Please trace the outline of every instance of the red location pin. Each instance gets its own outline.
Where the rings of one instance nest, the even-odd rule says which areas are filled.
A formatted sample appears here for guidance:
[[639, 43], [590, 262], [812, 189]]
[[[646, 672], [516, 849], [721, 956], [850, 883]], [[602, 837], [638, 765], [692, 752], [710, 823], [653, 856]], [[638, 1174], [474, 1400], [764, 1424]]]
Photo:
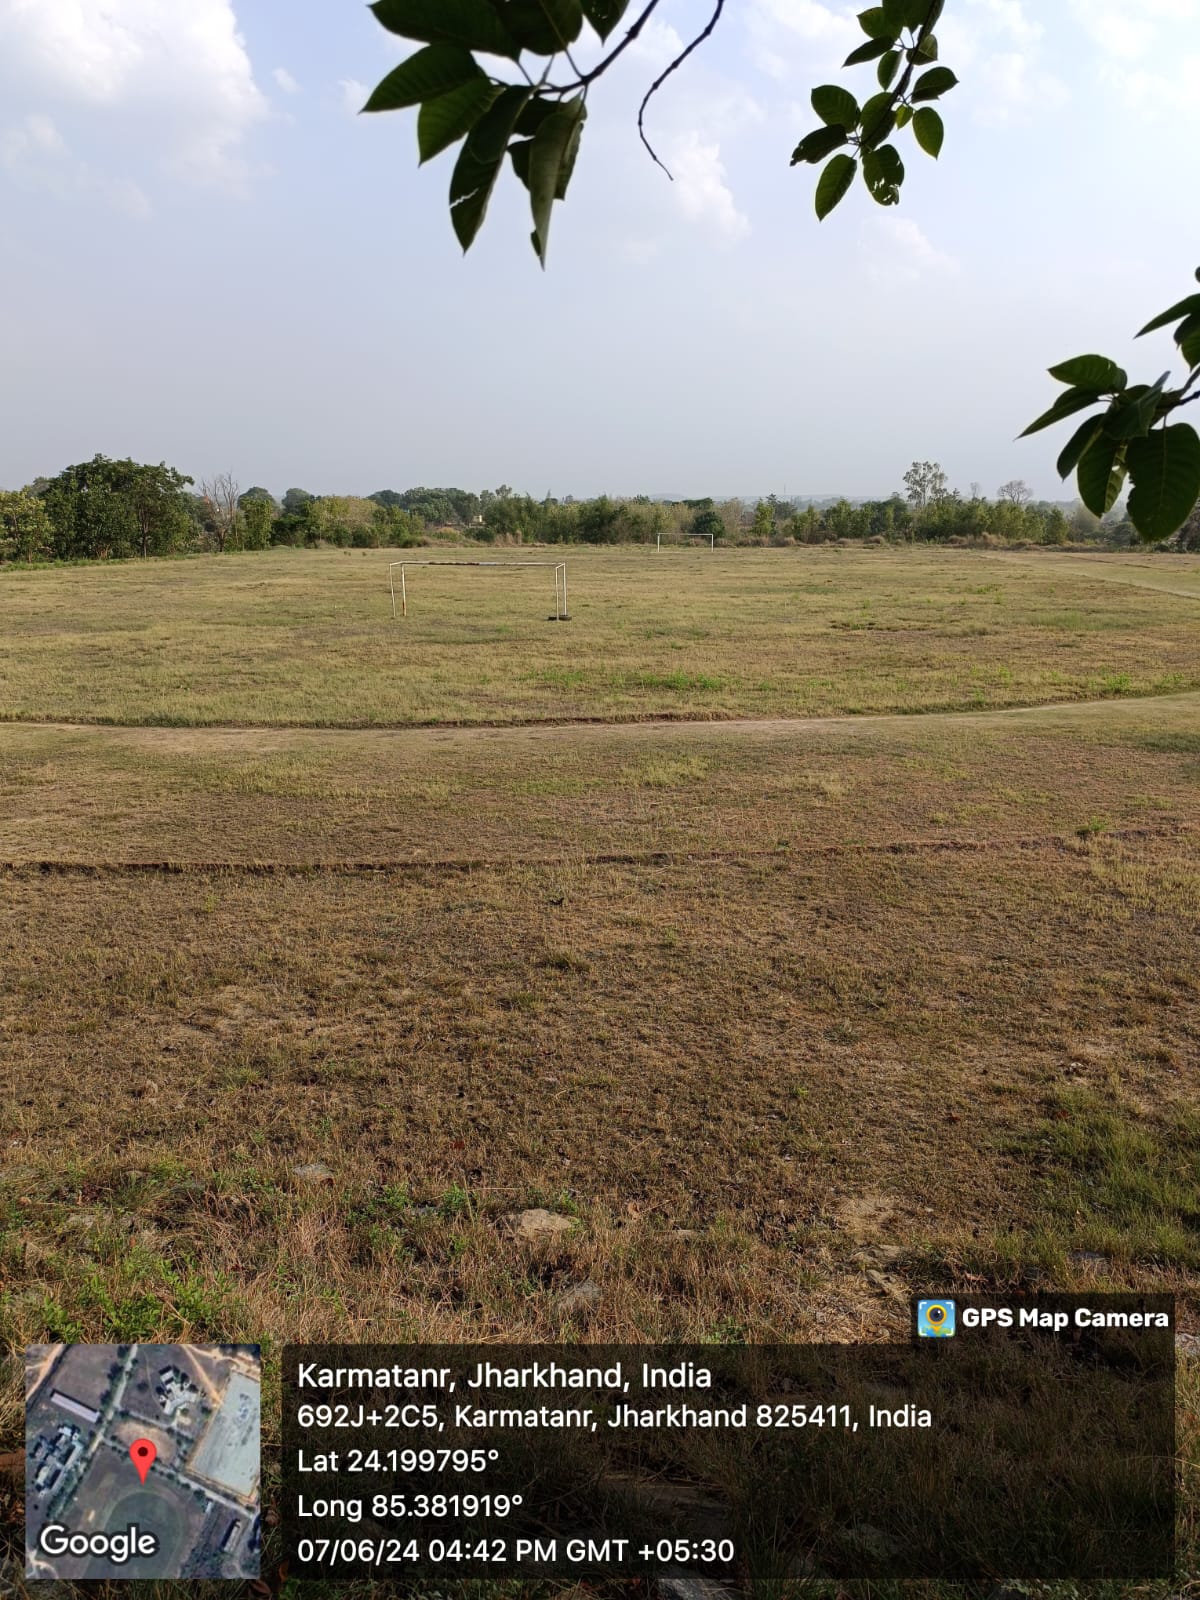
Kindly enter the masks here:
[[156, 1445], [148, 1439], [140, 1439], [133, 1442], [130, 1447], [130, 1455], [134, 1466], [143, 1485], [149, 1470], [157, 1455]]

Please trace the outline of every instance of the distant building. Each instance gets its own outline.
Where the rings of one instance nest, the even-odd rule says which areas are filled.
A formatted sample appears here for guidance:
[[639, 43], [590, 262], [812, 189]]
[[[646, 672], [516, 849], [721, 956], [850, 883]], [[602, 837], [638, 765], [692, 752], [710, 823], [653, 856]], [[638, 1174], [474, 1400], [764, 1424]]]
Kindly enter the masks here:
[[79, 1429], [72, 1424], [66, 1424], [60, 1427], [52, 1440], [43, 1435], [38, 1437], [31, 1449], [31, 1459], [39, 1467], [34, 1479], [34, 1487], [40, 1499], [49, 1495], [76, 1464], [84, 1448], [83, 1437]]
[[166, 1367], [159, 1374], [155, 1392], [159, 1404], [169, 1419], [179, 1413], [180, 1421], [185, 1419], [189, 1405], [200, 1398], [199, 1391], [186, 1375], [173, 1367]]
[[50, 1395], [51, 1403], [93, 1425], [99, 1420], [99, 1411], [85, 1406], [60, 1391], [56, 1390]]

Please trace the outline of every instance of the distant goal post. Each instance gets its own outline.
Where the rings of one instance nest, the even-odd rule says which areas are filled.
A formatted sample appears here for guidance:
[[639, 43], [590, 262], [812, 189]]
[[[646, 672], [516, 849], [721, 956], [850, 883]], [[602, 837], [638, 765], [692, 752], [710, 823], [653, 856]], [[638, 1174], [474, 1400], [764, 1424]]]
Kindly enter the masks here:
[[[710, 549], [715, 551], [715, 531], [710, 533], [685, 532], [676, 534], [668, 533], [668, 541], [681, 541], [686, 544], [697, 541], [701, 543], [707, 538], [710, 543]], [[656, 549], [661, 552], [663, 539], [663, 531], [658, 530]]]
[[[394, 621], [407, 616], [407, 571], [416, 568], [440, 567], [520, 570], [537, 568], [544, 570], [553, 569], [555, 584], [555, 612], [548, 617], [548, 621], [563, 622], [571, 620], [567, 606], [567, 562], [492, 559], [457, 561], [432, 559], [398, 561], [389, 564], [389, 583]], [[399, 587], [397, 591], [397, 572]]]

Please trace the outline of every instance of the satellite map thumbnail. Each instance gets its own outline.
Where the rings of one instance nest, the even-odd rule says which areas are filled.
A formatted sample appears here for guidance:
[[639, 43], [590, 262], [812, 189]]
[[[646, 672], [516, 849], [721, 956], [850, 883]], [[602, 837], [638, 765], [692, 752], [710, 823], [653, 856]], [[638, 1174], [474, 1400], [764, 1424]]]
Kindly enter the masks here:
[[260, 1553], [260, 1354], [258, 1346], [133, 1345], [37, 1345], [26, 1352], [26, 1577], [30, 1579], [246, 1578], [258, 1576]]

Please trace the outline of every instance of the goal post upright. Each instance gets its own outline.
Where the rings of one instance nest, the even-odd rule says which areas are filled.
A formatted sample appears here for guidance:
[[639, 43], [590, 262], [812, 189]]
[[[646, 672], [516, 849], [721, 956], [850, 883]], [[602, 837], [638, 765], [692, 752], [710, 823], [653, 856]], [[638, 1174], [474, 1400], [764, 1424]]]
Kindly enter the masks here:
[[[555, 613], [546, 620], [558, 622], [571, 621], [567, 606], [567, 561], [487, 560], [429, 560], [406, 560], [389, 563], [389, 583], [394, 621], [407, 616], [407, 593], [406, 572], [409, 567], [433, 567], [478, 568], [519, 570], [536, 568], [553, 569], [555, 581]], [[395, 575], [398, 568], [400, 577], [400, 605], [398, 611]]]

